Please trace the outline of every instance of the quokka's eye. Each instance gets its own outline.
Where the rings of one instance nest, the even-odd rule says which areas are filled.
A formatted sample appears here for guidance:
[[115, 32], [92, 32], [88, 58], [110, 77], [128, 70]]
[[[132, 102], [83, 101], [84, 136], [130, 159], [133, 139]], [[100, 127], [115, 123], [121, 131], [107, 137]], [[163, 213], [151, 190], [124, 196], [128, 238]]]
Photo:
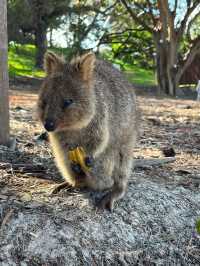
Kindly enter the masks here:
[[73, 102], [73, 100], [71, 99], [67, 99], [65, 100], [64, 101], [63, 107], [64, 109], [70, 106]]

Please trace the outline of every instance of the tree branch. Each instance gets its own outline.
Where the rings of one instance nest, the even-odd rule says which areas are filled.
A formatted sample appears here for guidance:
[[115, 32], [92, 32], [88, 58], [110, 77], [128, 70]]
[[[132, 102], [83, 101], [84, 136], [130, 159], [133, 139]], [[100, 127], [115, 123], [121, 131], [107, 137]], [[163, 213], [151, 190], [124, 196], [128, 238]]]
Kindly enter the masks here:
[[147, 4], [149, 9], [149, 13], [154, 25], [155, 27], [157, 22], [153, 14], [152, 4], [151, 4], [150, 0], [146, 0], [147, 2]]
[[82, 36], [80, 40], [78, 41], [82, 42], [93, 28], [93, 27], [95, 24], [97, 20], [97, 18], [99, 14], [97, 13], [94, 17], [92, 21], [85, 30], [82, 34]]
[[178, 0], [175, 0], [174, 8], [173, 12], [175, 16], [176, 13], [178, 4]]
[[189, 0], [185, 1], [187, 2], [187, 9], [190, 8], [191, 2], [191, 0]]
[[182, 63], [179, 69], [178, 73], [178, 77], [181, 78], [181, 77], [187, 68], [190, 66], [194, 59], [197, 54], [200, 53], [200, 36], [198, 36], [193, 42], [193, 44], [191, 48], [190, 47], [190, 51], [187, 55], [185, 59]]
[[107, 34], [107, 36], [111, 37], [111, 38], [116, 35], [121, 35], [127, 32], [141, 32], [145, 30], [143, 28], [133, 29], [129, 28], [131, 29], [127, 28], [129, 29], [126, 29], [120, 32], [116, 32]]
[[111, 9], [115, 7], [118, 2], [118, 0], [116, 0], [113, 5], [109, 6], [109, 7], [100, 13], [103, 15], [107, 15], [107, 12]]
[[194, 16], [189, 22], [187, 28], [187, 36], [190, 42], [191, 40], [190, 33], [190, 29], [193, 23], [200, 14], [200, 9], [199, 12], [197, 12]]
[[187, 25], [187, 22], [189, 17], [192, 13], [199, 5], [200, 8], [200, 4], [199, 1], [194, 1], [193, 5], [190, 8], [191, 2], [192, 1], [187, 1], [188, 7], [187, 11], [181, 23], [181, 25], [178, 31], [178, 38], [180, 39], [182, 36], [184, 32]]
[[150, 27], [141, 19], [135, 14], [131, 8], [132, 7], [129, 7], [126, 1], [127, 0], [121, 0], [122, 3], [130, 15], [134, 21], [135, 21], [139, 24], [141, 25], [147, 30], [152, 33], [153, 33], [153, 29]]

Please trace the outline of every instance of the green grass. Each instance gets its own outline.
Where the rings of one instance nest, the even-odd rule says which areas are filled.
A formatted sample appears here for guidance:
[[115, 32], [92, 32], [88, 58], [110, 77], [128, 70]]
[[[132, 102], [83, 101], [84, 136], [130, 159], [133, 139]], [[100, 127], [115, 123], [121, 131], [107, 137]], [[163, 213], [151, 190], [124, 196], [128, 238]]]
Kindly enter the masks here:
[[154, 75], [153, 71], [140, 68], [136, 66], [131, 66], [131, 69], [129, 70], [125, 70], [126, 75], [130, 82], [134, 83], [134, 84], [151, 86], [156, 85], [155, 74]]
[[[34, 77], [38, 78], [46, 76], [45, 75], [44, 71], [40, 69], [35, 68], [35, 59], [36, 49], [34, 45], [29, 45], [11, 44], [13, 45], [9, 45], [8, 57], [9, 73], [10, 77], [21, 76], [30, 77]], [[65, 48], [54, 48], [47, 49], [50, 50], [58, 54], [62, 55], [62, 54], [66, 56], [69, 52], [69, 49]]]
[[102, 57], [106, 58], [116, 64], [120, 65], [123, 70], [125, 73], [129, 81], [133, 83], [133, 84], [147, 86], [152, 86], [157, 84], [155, 74], [153, 70], [148, 70], [143, 68], [136, 65], [132, 65], [125, 63], [122, 61], [118, 59], [112, 60], [111, 59], [108, 55], [105, 55]]
[[20, 76], [33, 77], [43, 77], [45, 72], [39, 69], [35, 68], [35, 56], [36, 50], [34, 45], [11, 45], [9, 46], [8, 57], [9, 73], [10, 77]]
[[[31, 77], [35, 77], [37, 78], [44, 77], [44, 72], [40, 69], [35, 68], [35, 57], [36, 49], [34, 45], [24, 45], [14, 44], [9, 46], [9, 51], [8, 55], [9, 59], [9, 73], [10, 77], [20, 76]], [[156, 84], [155, 80], [155, 76], [153, 71], [144, 69], [140, 67], [127, 64], [124, 64], [121, 60], [116, 60], [113, 62], [122, 66], [123, 66], [124, 72], [126, 73], [127, 77], [132, 83], [142, 85], [154, 85]], [[59, 54], [64, 54], [65, 56], [69, 53], [69, 49], [55, 48], [49, 50], [51, 50]], [[107, 59], [111, 59], [108, 56]]]

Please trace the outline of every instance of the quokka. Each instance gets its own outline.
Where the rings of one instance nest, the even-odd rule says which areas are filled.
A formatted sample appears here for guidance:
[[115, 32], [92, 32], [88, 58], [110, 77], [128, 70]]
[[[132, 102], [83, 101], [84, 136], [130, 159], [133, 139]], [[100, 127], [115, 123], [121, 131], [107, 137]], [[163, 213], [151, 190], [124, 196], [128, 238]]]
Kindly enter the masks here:
[[[99, 207], [104, 208], [112, 209], [114, 202], [124, 196], [131, 171], [133, 163], [133, 156], [132, 152], [136, 142], [137, 134], [137, 110], [135, 94], [132, 86], [123, 76], [121, 72], [116, 69], [109, 63], [103, 60], [96, 59], [94, 53], [88, 53], [79, 57], [75, 57], [71, 62], [66, 62], [61, 58], [52, 52], [48, 52], [45, 56], [44, 64], [46, 73], [46, 77], [40, 90], [38, 102], [38, 111], [39, 117], [45, 128], [48, 131], [50, 143], [55, 157], [55, 161], [60, 172], [68, 184], [75, 187], [86, 187], [94, 190], [103, 191], [107, 191], [99, 203]], [[69, 158], [69, 152], [73, 147], [80, 147], [81, 151], [86, 155], [84, 158], [90, 166], [88, 171], [76, 166]], [[79, 156], [82, 160], [84, 156], [79, 153]]]

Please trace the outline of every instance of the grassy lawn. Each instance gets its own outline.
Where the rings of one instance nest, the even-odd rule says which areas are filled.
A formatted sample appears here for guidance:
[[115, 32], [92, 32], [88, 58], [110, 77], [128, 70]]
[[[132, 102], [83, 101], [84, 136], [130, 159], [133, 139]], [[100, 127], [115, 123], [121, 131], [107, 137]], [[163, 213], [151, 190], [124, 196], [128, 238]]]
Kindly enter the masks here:
[[35, 61], [34, 59], [36, 50], [34, 46], [35, 45], [19, 45], [13, 46], [15, 45], [10, 45], [9, 48], [8, 57], [9, 73], [10, 77], [20, 76], [33, 77], [43, 77], [45, 73], [41, 70], [35, 68], [34, 63], [35, 65]]
[[146, 85], [151, 86], [156, 85], [155, 75], [156, 74], [152, 72], [154, 71], [148, 70], [147, 70], [140, 68], [136, 66], [131, 66], [131, 68], [130, 70], [126, 70], [125, 72], [129, 81], [135, 84], [142, 85]]
[[[153, 70], [148, 70], [138, 66], [125, 63], [122, 61], [118, 59], [113, 60], [115, 61], [111, 61], [114, 63], [121, 66], [121, 68], [125, 73], [129, 81], [135, 84], [146, 86], [152, 86], [157, 84], [155, 74]], [[104, 54], [103, 57], [109, 60], [111, 59], [109, 55]]]
[[[44, 71], [43, 71], [39, 69], [35, 68], [35, 56], [36, 50], [34, 45], [10, 45], [9, 48], [9, 73], [10, 77], [20, 76], [33, 77], [39, 78], [44, 76]], [[153, 72], [154, 71], [146, 70], [136, 66], [132, 66], [127, 64], [123, 64], [123, 66], [124, 70], [127, 75], [128, 79], [135, 84], [144, 85], [155, 85], [155, 76]], [[68, 52], [67, 49], [54, 48], [50, 50], [52, 50], [57, 53], [61, 54], [65, 54]], [[121, 64], [123, 63], [116, 59], [115, 63], [117, 64]]]

